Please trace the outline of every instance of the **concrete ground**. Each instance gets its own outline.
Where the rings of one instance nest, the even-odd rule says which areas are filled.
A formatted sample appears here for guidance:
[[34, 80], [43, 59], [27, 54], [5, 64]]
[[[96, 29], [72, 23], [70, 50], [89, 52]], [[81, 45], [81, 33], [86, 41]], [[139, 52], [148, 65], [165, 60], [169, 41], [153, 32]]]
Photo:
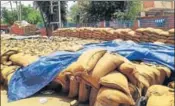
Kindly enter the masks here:
[[[53, 94], [49, 95], [39, 94], [33, 96], [29, 98], [24, 99], [17, 101], [8, 103], [7, 94], [8, 93], [4, 90], [2, 91], [1, 92], [1, 106], [71, 106], [70, 103], [75, 99], [71, 99], [67, 98], [65, 94]], [[44, 104], [40, 103], [41, 98], [42, 99], [44, 99], [42, 98], [47, 99], [47, 102], [43, 103]], [[88, 104], [80, 104], [77, 106], [88, 106]]]

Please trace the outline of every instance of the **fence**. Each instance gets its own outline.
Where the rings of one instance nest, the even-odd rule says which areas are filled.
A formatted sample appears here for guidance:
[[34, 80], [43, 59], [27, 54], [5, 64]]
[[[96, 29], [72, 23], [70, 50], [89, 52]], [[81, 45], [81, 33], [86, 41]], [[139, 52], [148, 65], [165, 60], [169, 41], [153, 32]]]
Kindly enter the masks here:
[[121, 28], [129, 28], [133, 27], [135, 21], [125, 20], [115, 20], [111, 21], [103, 21], [99, 22], [87, 23], [82, 23], [78, 24], [72, 23], [65, 23], [64, 22], [63, 27], [106, 27]]
[[135, 29], [139, 27], [149, 27], [158, 28], [167, 29], [174, 28], [174, 24], [175, 24], [174, 20], [174, 16], [162, 16], [160, 17], [145, 17], [139, 18], [136, 20], [118, 20], [108, 21], [104, 21], [93, 23], [82, 23], [78, 24], [72, 23], [65, 23], [64, 22], [63, 27], [67, 28], [65, 27], [105, 27], [122, 28], [130, 28]]
[[149, 27], [158, 28], [167, 29], [174, 28], [174, 24], [175, 24], [174, 20], [174, 16], [162, 16], [160, 17], [145, 17], [138, 19], [139, 21], [138, 27]]

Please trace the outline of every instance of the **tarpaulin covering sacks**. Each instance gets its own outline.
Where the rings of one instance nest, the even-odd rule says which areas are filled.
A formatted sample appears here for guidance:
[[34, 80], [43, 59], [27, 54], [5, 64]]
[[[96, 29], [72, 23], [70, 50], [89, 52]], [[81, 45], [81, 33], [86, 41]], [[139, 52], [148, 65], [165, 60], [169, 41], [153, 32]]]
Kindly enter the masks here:
[[175, 71], [174, 68], [174, 46], [170, 45], [158, 45], [151, 43], [137, 43], [130, 41], [108, 41], [106, 42], [90, 44], [86, 44], [83, 49], [76, 52], [72, 52], [60, 51], [52, 54], [45, 57], [41, 57], [39, 60], [24, 68], [18, 69], [12, 77], [12, 78], [9, 84], [8, 91], [8, 97], [9, 101], [13, 101], [28, 97], [36, 93], [37, 92], [49, 83], [55, 78], [58, 73], [64, 69], [73, 62], [77, 60], [78, 58], [84, 51], [95, 48], [102, 48], [107, 50], [110, 52], [117, 53], [123, 56], [124, 56], [130, 60], [140, 60], [144, 61], [153, 62], [164, 65], [168, 67], [173, 71]]

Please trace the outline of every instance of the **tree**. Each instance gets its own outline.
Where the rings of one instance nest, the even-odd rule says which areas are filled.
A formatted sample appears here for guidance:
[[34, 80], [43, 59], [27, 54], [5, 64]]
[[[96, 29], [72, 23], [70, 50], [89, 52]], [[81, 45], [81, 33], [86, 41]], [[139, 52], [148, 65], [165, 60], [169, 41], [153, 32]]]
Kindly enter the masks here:
[[12, 11], [7, 10], [6, 8], [2, 8], [2, 19], [5, 24], [13, 25], [12, 24], [17, 20], [17, 13], [16, 15], [17, 11], [16, 10]]
[[79, 0], [77, 4], [72, 6], [70, 13], [72, 15], [72, 19], [73, 19], [75, 23], [77, 21], [75, 17], [76, 16], [80, 14], [80, 22], [97, 22], [102, 21], [104, 20], [109, 21], [113, 19], [130, 20], [135, 20], [137, 18], [138, 14], [141, 10], [141, 4], [139, 0], [131, 1], [95, 1]]
[[[22, 20], [26, 20], [28, 22], [32, 24], [36, 24], [42, 22], [42, 19], [40, 14], [39, 11], [38, 11], [32, 7], [30, 6], [25, 6], [21, 5], [22, 11]], [[17, 12], [18, 12], [16, 9], [12, 11], [9, 10], [5, 8], [3, 8], [2, 11], [2, 17], [5, 23], [8, 24], [12, 25], [14, 22], [18, 20]]]
[[30, 6], [22, 6], [24, 5], [21, 6], [22, 10], [22, 20], [26, 20], [28, 22], [32, 24], [37, 24], [42, 22], [42, 19], [40, 14], [38, 10], [35, 9], [29, 5]]
[[112, 19], [114, 13], [119, 10], [123, 12], [126, 8], [125, 3], [124, 1], [88, 1], [90, 2], [86, 1], [85, 2], [83, 1], [78, 1], [78, 3], [80, 6], [81, 12], [82, 10], [81, 14], [82, 12], [81, 16], [81, 20], [83, 20], [85, 22], [95, 22], [99, 21], [106, 20], [108, 21]]
[[77, 23], [79, 23], [80, 19], [80, 13], [81, 11], [79, 5], [77, 3], [75, 4], [70, 8], [70, 12], [68, 12], [68, 17], [71, 19], [70, 22]]
[[122, 20], [135, 20], [140, 12], [142, 8], [141, 7], [141, 1], [137, 0], [133, 1], [128, 1], [127, 4], [126, 8], [127, 6], [127, 8], [124, 12], [118, 11], [114, 13], [114, 17], [117, 19]]

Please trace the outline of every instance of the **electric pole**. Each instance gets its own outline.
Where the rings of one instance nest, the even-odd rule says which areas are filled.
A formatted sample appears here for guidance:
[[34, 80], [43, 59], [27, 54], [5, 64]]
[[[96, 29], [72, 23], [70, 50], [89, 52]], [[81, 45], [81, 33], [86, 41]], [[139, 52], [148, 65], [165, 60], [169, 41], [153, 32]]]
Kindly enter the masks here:
[[17, 12], [18, 22], [19, 20], [19, 13], [18, 6], [18, 2], [17, 1], [13, 1], [16, 3]]
[[10, 1], [11, 11], [13, 11], [12, 6], [12, 4], [10, 0], [9, 3]]
[[61, 28], [61, 6], [60, 8], [61, 5], [60, 0], [58, 2], [59, 15], [59, 28]]
[[18, 21], [21, 21], [21, 9], [22, 11], [21, 6], [21, 1], [17, 2], [19, 1], [15, 1], [17, 10]]
[[22, 18], [21, 17], [22, 10], [21, 5], [21, 1], [19, 1], [19, 20], [20, 22]]

